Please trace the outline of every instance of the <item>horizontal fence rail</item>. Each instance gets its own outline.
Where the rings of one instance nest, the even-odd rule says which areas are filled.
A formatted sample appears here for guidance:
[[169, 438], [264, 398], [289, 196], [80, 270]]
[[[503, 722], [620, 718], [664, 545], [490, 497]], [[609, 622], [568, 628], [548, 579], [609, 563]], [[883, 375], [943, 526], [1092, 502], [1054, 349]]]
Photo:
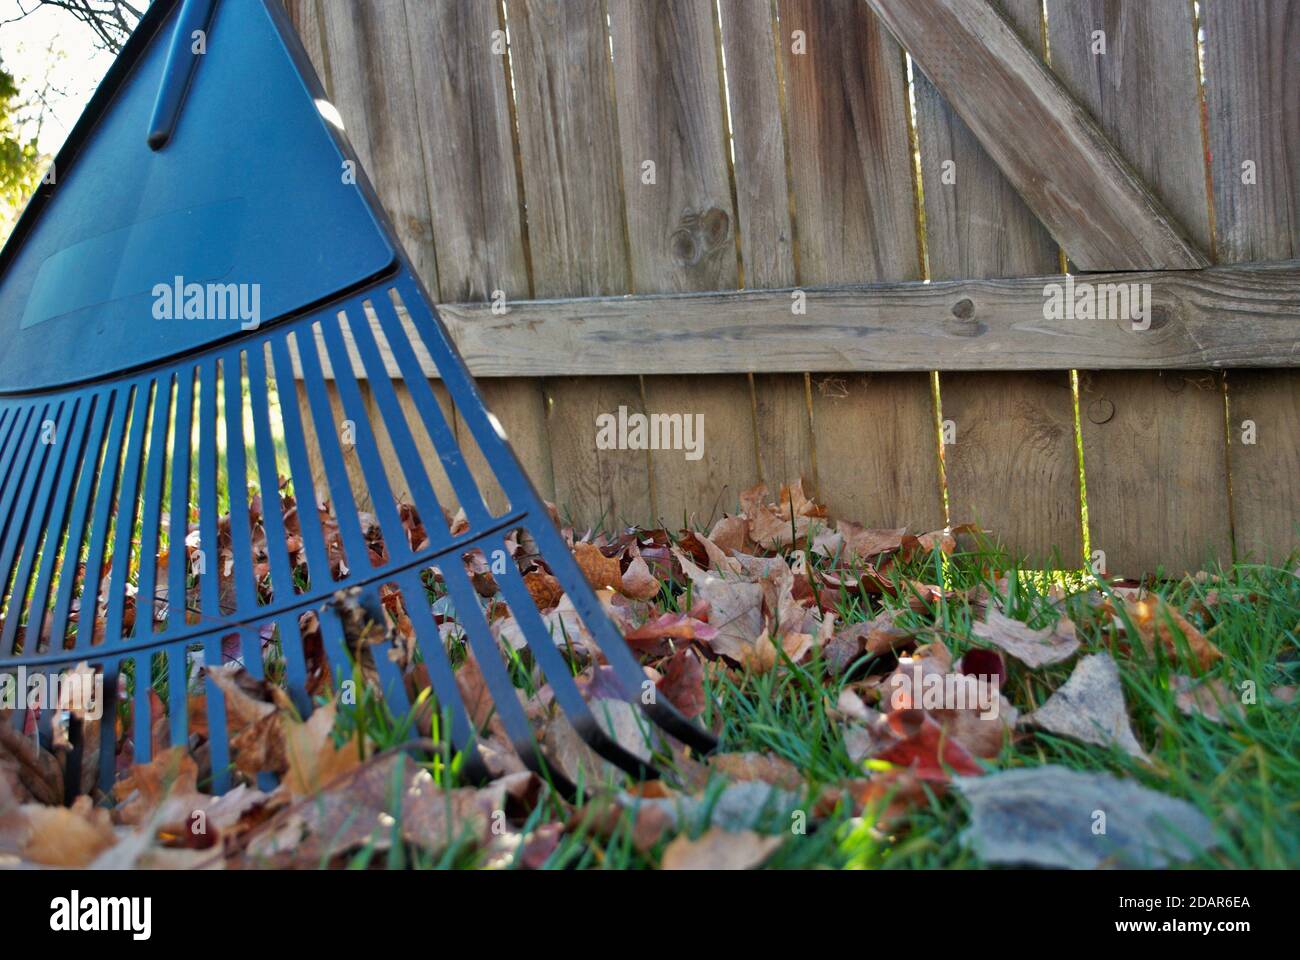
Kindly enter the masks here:
[[[802, 289], [722, 292], [441, 305], [438, 310], [473, 374], [479, 377], [707, 373], [1108, 369], [1185, 369], [1294, 366], [1300, 363], [1300, 260], [1189, 271], [1071, 275], [1009, 279], [887, 283]], [[436, 378], [436, 368], [425, 356], [421, 372]], [[393, 358], [384, 357], [388, 374], [401, 375]]]

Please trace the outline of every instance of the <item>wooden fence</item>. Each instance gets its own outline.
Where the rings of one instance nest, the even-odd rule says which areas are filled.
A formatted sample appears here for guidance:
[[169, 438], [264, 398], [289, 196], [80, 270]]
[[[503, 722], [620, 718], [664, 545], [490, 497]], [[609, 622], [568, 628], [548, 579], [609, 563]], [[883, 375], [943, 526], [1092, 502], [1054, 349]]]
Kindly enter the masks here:
[[[1209, 558], [1281, 559], [1300, 542], [1300, 370], [1300, 287], [1300, 0], [580, 0], [287, 0], [290, 13], [407, 250], [535, 484], [578, 523], [709, 521], [734, 508], [740, 491], [761, 480], [773, 487], [800, 477], [836, 517], [919, 530], [975, 520], [1030, 562], [1080, 566], [1086, 541], [1113, 573], [1193, 570]], [[619, 411], [704, 414], [706, 454], [597, 448], [596, 417]], [[1146, 320], [1044, 312], [1066, 269], [1073, 285], [1149, 284]]]

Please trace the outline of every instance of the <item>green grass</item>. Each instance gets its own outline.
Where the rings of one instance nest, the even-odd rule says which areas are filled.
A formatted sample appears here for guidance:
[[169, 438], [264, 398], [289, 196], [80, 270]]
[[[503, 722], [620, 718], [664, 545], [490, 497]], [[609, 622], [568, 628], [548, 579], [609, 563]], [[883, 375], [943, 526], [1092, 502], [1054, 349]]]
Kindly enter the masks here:
[[[1170, 677], [1196, 673], [1191, 664], [1125, 642], [1114, 626], [1089, 613], [1089, 594], [1108, 589], [1085, 574], [1009, 573], [999, 589], [994, 572], [1010, 569], [1006, 558], [993, 552], [921, 557], [892, 571], [894, 583], [910, 578], [944, 585], [949, 595], [932, 608], [904, 613], [904, 624], [927, 627], [957, 656], [977, 645], [971, 638], [972, 607], [966, 593], [981, 583], [1006, 613], [1037, 626], [1051, 623], [1061, 612], [1075, 620], [1083, 646], [1078, 655], [1106, 650], [1118, 661], [1128, 711], [1137, 737], [1153, 759], [1149, 766], [1116, 749], [1106, 749], [1039, 732], [1022, 732], [986, 765], [991, 771], [1050, 764], [1129, 777], [1161, 793], [1190, 800], [1214, 823], [1215, 847], [1191, 867], [1300, 867], [1300, 709], [1272, 698], [1268, 690], [1300, 680], [1300, 580], [1293, 561], [1282, 568], [1243, 563], [1216, 572], [1219, 582], [1170, 581], [1154, 588], [1208, 636], [1225, 656], [1206, 675], [1239, 690], [1246, 681], [1255, 684], [1255, 703], [1244, 707], [1244, 718], [1221, 725], [1179, 712]], [[799, 808], [808, 811], [821, 789], [871, 774], [846, 753], [840, 725], [827, 714], [844, 682], [827, 680], [819, 656], [810, 662], [759, 675], [735, 671], [709, 675], [710, 706], [700, 721], [720, 725], [724, 752], [758, 751], [791, 761], [806, 780]], [[968, 821], [965, 805], [956, 793], [939, 791], [882, 831], [871, 812], [857, 818], [843, 808], [820, 820], [810, 819], [807, 834], [792, 834], [788, 809], [759, 821], [760, 828], [787, 838], [767, 862], [772, 867], [887, 868], [981, 867], [981, 863], [956, 840]], [[645, 868], [656, 866], [670, 835], [644, 854], [631, 843], [631, 817], [609, 838], [568, 832], [546, 865], [558, 868]], [[1005, 694], [1022, 713], [1037, 707], [1067, 679], [1077, 657], [1055, 667], [1031, 671], [1011, 659]], [[404, 865], [479, 866], [472, 848], [460, 846], [454, 856], [433, 858], [410, 851]], [[551, 794], [533, 814], [528, 827], [550, 820], [569, 821], [575, 809]], [[392, 741], [392, 721], [373, 707], [362, 724], [380, 743]], [[842, 604], [839, 620], [851, 622], [877, 613], [879, 598]], [[665, 606], [686, 605], [683, 587], [670, 584]], [[704, 793], [712, 797], [727, 784], [716, 776]], [[708, 825], [707, 817], [683, 826], [692, 835]], [[857, 679], [875, 664], [864, 660], [851, 675]], [[883, 604], [906, 608], [906, 593]], [[513, 665], [518, 684], [528, 673], [523, 664]], [[1206, 605], [1210, 590], [1217, 591], [1218, 603]]]

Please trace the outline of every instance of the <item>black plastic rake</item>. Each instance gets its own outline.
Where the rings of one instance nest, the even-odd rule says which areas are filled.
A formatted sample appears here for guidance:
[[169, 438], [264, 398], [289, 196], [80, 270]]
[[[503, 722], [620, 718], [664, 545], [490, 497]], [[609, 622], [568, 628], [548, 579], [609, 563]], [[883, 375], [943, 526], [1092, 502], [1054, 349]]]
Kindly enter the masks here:
[[[119, 685], [134, 698], [134, 762], [151, 759], [151, 677], [165, 677], [170, 744], [190, 743], [187, 710], [195, 663], [218, 664], [233, 645], [249, 672], [260, 679], [271, 635], [290, 697], [304, 717], [312, 709], [301, 619], [314, 610], [331, 675], [352, 677], [356, 654], [334, 595], [357, 587], [363, 609], [380, 610], [380, 588], [400, 593], [437, 704], [470, 772], [485, 769], [437, 622], [425, 589], [427, 572], [436, 570], [510, 739], [522, 762], [573, 788], [541, 752], [462, 557], [471, 550], [494, 556], [516, 530], [527, 529], [632, 703], [658, 726], [698, 751], [712, 750], [716, 741], [662, 700], [643, 702], [644, 673], [595, 596], [491, 416], [385, 219], [277, 0], [156, 0], [90, 104], [0, 256], [0, 673], [58, 676], [84, 661], [105, 678], [99, 757], [84, 757], [77, 722], [70, 723], [69, 793], [76, 789], [83, 764], [97, 764], [103, 788], [113, 780], [116, 750], [113, 719]], [[636, 776], [654, 777], [655, 768], [618, 744], [594, 717], [513, 561], [493, 567], [497, 586], [567, 719], [594, 752]], [[430, 361], [509, 507], [491, 511], [426, 373]], [[228, 789], [232, 772], [224, 696], [207, 677], [207, 731], [214, 790]], [[347, 564], [332, 570], [330, 533], [313, 514], [291, 528], [275, 493], [286, 474], [300, 505], [329, 502]], [[393, 714], [409, 711], [408, 677], [376, 646], [368, 663]], [[379, 443], [382, 430], [429, 537], [411, 544]], [[264, 491], [265, 569], [255, 569], [249, 481]], [[455, 495], [469, 530], [452, 535], [434, 487], [438, 469]], [[194, 517], [205, 562], [193, 597], [184, 586], [194, 569], [181, 540]], [[361, 479], [349, 476], [339, 419], [351, 424]], [[36, 717], [37, 734], [47, 747], [61, 718], [47, 706]], [[362, 529], [368, 500], [387, 552], [372, 562], [374, 531]], [[306, 558], [308, 582], [295, 582], [291, 555]], [[221, 523], [220, 475], [228, 488], [228, 535]], [[438, 452], [436, 465], [420, 454], [421, 432]], [[400, 397], [387, 364], [399, 370], [408, 396]], [[324, 483], [313, 480], [312, 452], [317, 452]], [[169, 585], [165, 614], [152, 601]], [[332, 406], [327, 369], [344, 417]], [[24, 730], [27, 710], [10, 720]]]

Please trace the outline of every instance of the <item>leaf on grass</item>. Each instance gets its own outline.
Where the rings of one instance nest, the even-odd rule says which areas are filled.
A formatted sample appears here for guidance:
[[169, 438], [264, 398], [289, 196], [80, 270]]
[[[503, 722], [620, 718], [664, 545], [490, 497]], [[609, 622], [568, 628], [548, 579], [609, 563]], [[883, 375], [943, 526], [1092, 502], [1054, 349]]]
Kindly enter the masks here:
[[71, 807], [53, 807], [29, 804], [21, 807], [23, 838], [20, 847], [20, 856], [25, 860], [49, 866], [68, 867], [84, 867], [117, 842], [108, 810], [94, 808], [88, 796], [80, 796]]
[[[1179, 647], [1184, 640], [1196, 664], [1203, 672], [1223, 657], [1222, 653], [1190, 622], [1175, 608], [1161, 597], [1152, 595], [1139, 599], [1124, 598], [1126, 611], [1139, 633], [1140, 640], [1149, 654], [1153, 653], [1157, 638], [1167, 656], [1177, 660], [1181, 658]], [[1108, 600], [1103, 609], [1110, 610], [1110, 604]]]
[[169, 793], [184, 794], [197, 794], [197, 767], [184, 746], [176, 746], [157, 755], [150, 763], [133, 765], [125, 776], [114, 785], [113, 794], [119, 803], [113, 812], [117, 822], [129, 825], [140, 824], [150, 817]]
[[1223, 679], [1202, 680], [1198, 682], [1187, 676], [1176, 675], [1171, 678], [1171, 686], [1175, 693], [1175, 702], [1180, 711], [1189, 716], [1201, 716], [1215, 724], [1224, 724], [1229, 720], [1241, 721], [1245, 717], [1241, 702]]
[[[1002, 772], [979, 778], [960, 778], [954, 783], [971, 805], [971, 823], [960, 840], [987, 863], [1024, 864], [1055, 868], [1091, 869], [1103, 866], [1162, 868], [1172, 861], [1194, 857], [1211, 846], [1213, 826], [1193, 805], [1105, 773], [1083, 772], [1051, 765]], [[1104, 833], [1095, 828], [1104, 813]]]
[[984, 772], [961, 741], [947, 735], [938, 721], [921, 709], [894, 710], [888, 716], [889, 730], [898, 740], [878, 755], [879, 759], [912, 769], [916, 776], [924, 780], [943, 782], [949, 780], [949, 771], [959, 775], [976, 776]]
[[764, 632], [762, 608], [764, 594], [762, 586], [756, 583], [727, 580], [699, 568], [680, 550], [674, 547], [674, 554], [692, 583], [695, 597], [709, 603], [709, 624], [717, 630], [717, 635], [708, 641], [713, 652], [741, 663]]
[[749, 831], [730, 832], [714, 826], [693, 841], [684, 834], [674, 839], [665, 850], [661, 866], [664, 870], [748, 870], [760, 865], [782, 844], [782, 838], [762, 835]]
[[283, 723], [288, 768], [283, 781], [294, 796], [306, 796], [316, 792], [343, 774], [360, 764], [360, 746], [357, 734], [340, 746], [333, 744], [332, 733], [336, 717], [336, 705], [332, 703], [317, 708], [305, 723], [285, 712], [280, 715]]
[[1136, 739], [1127, 714], [1117, 666], [1109, 654], [1101, 653], [1081, 658], [1065, 684], [1053, 693], [1042, 707], [1022, 719], [1021, 723], [1092, 744], [1108, 747], [1117, 746], [1133, 756], [1146, 761], [1150, 759]]
[[843, 545], [852, 559], [864, 562], [873, 562], [882, 555], [888, 555], [900, 550], [907, 531], [905, 527], [890, 529], [865, 528], [855, 522], [839, 521], [836, 525], [836, 531], [842, 538]]
[[971, 633], [978, 638], [992, 644], [1031, 668], [1037, 668], [1066, 660], [1078, 650], [1080, 643], [1075, 634], [1074, 624], [1063, 616], [1054, 626], [1040, 629], [1032, 628], [1020, 621], [1009, 618], [994, 608], [989, 608], [985, 621], [974, 621]]
[[703, 683], [704, 677], [703, 667], [693, 651], [688, 648], [683, 648], [673, 655], [656, 685], [657, 689], [687, 718], [694, 718], [703, 712], [706, 702], [706, 696]]
[[708, 766], [732, 780], [741, 781], [759, 781], [786, 790], [797, 791], [803, 787], [803, 779], [799, 771], [790, 761], [774, 755], [754, 752], [714, 754], [708, 758]]
[[399, 839], [435, 853], [460, 840], [476, 845], [490, 841], [493, 811], [508, 811], [510, 803], [527, 805], [535, 802], [539, 783], [533, 773], [507, 775], [481, 788], [444, 788], [436, 784], [429, 773], [400, 752], [374, 758], [299, 805], [276, 828], [254, 836], [247, 849], [250, 866], [269, 861], [272, 865], [313, 867], [364, 846], [382, 852]]
[[632, 560], [627, 569], [622, 572], [618, 588], [620, 593], [629, 598], [639, 600], [649, 600], [657, 596], [662, 588], [659, 581], [651, 572], [645, 560], [640, 557], [636, 557]]

